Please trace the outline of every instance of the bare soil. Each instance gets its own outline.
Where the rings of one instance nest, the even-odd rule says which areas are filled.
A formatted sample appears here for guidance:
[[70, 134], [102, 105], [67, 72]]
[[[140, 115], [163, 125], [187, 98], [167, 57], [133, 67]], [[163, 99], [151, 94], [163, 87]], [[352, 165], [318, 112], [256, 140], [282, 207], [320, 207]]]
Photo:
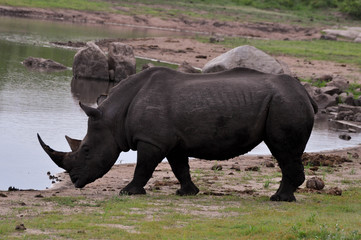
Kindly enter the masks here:
[[[183, 31], [199, 31], [227, 35], [238, 35], [277, 39], [302, 39], [319, 38], [318, 29], [307, 29], [273, 23], [244, 25], [230, 23], [222, 26], [209, 20], [205, 20], [201, 22], [191, 22], [180, 19], [169, 21], [151, 17], [137, 16], [126, 16], [103, 13], [92, 13], [69, 10], [51, 10], [7, 7], [0, 6], [0, 15], [34, 18], [38, 18], [46, 20], [67, 21], [79, 23], [120, 24], [176, 29]], [[280, 170], [275, 160], [269, 156], [241, 156], [225, 161], [210, 161], [195, 159], [190, 160], [193, 180], [200, 189], [200, 194], [211, 195], [220, 195], [237, 194], [247, 196], [253, 196], [262, 195], [269, 196], [277, 190], [281, 177]], [[0, 192], [0, 215], [12, 214], [12, 208], [27, 205], [36, 206], [44, 210], [54, 208], [55, 203], [41, 201], [42, 197], [59, 196], [84, 196], [88, 199], [98, 200], [109, 198], [116, 195], [132, 178], [135, 166], [134, 164], [116, 165], [103, 177], [81, 189], [75, 189], [66, 173], [59, 174], [60, 182], [54, 185], [51, 189], [39, 191], [35, 190], [5, 191]], [[170, 62], [181, 63], [185, 61], [196, 67], [200, 68], [211, 59], [229, 50], [219, 45], [203, 43], [190, 39], [156, 38], [122, 40], [122, 42], [132, 45], [137, 56], [152, 58]], [[325, 180], [325, 190], [335, 187], [345, 190], [351, 187], [359, 187], [361, 179], [361, 147], [308, 155], [305, 163], [307, 179], [317, 175]], [[312, 61], [277, 55], [277, 59], [287, 63], [292, 73], [300, 77], [320, 76], [326, 74], [336, 75], [346, 78], [361, 79], [361, 74], [358, 68], [322, 61]], [[160, 163], [146, 187], [147, 194], [161, 194], [170, 195], [174, 194], [179, 185], [170, 168], [169, 163]], [[214, 164], [222, 165], [222, 170], [211, 170]], [[296, 193], [296, 197], [300, 200], [305, 196]], [[348, 161], [339, 161], [340, 157]], [[313, 166], [318, 161], [320, 166]], [[300, 188], [305, 189], [305, 182]]]

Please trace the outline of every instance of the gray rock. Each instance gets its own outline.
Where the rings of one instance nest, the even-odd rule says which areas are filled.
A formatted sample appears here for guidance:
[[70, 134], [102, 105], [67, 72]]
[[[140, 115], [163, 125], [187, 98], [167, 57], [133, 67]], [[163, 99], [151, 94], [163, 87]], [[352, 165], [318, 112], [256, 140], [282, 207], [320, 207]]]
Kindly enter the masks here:
[[353, 120], [354, 116], [354, 112], [351, 110], [345, 110], [347, 111], [342, 111], [338, 112], [338, 113], [335, 119], [338, 120], [346, 120], [348, 121]]
[[45, 72], [52, 71], [60, 71], [65, 70], [68, 68], [62, 64], [61, 64], [50, 59], [38, 58], [33, 57], [29, 57], [23, 61], [23, 65], [33, 70], [42, 71], [47, 71]]
[[88, 42], [86, 47], [79, 50], [74, 57], [73, 68], [73, 75], [75, 79], [80, 78], [85, 78], [101, 80], [109, 80], [109, 75], [108, 70], [109, 70], [107, 57], [103, 51], [93, 42]]
[[353, 41], [357, 43], [361, 43], [361, 36], [358, 37]]
[[147, 63], [142, 66], [142, 70], [148, 69], [149, 68], [154, 67], [154, 64], [151, 63]]
[[346, 80], [342, 79], [339, 77], [335, 77], [334, 79], [326, 84], [326, 86], [333, 86], [338, 88], [342, 91], [343, 91], [349, 87], [349, 82]]
[[202, 72], [206, 73], [223, 71], [237, 67], [243, 67], [252, 69], [257, 70], [263, 72], [275, 74], [282, 74], [285, 72], [282, 67], [280, 63], [272, 57], [252, 46], [244, 45], [233, 49], [213, 59], [209, 62], [203, 67]]
[[338, 110], [339, 112], [343, 111], [347, 111], [349, 110], [353, 111], [354, 114], [361, 113], [361, 107], [347, 105], [345, 104], [339, 104], [338, 106]]
[[327, 34], [344, 37], [346, 38], [353, 39], [357, 39], [361, 33], [361, 27], [344, 27], [341, 29], [326, 29], [322, 31], [325, 32]]
[[344, 93], [339, 94], [336, 100], [338, 104], [339, 103], [345, 103], [346, 98], [348, 97], [347, 93], [343, 92]]
[[324, 82], [328, 82], [332, 81], [333, 78], [332, 75], [326, 74], [323, 75], [317, 78], [319, 80]]
[[184, 61], [178, 68], [177, 71], [188, 73], [200, 73], [200, 70], [197, 69], [190, 65], [188, 62]]
[[344, 103], [351, 106], [355, 106], [355, 101], [353, 97], [354, 96], [347, 96], [344, 102], [342, 103]]
[[361, 122], [361, 113], [356, 113], [353, 118], [353, 121], [357, 122]]
[[321, 88], [321, 91], [326, 94], [330, 95], [339, 94], [341, 93], [341, 91], [338, 87], [332, 86], [328, 86]]
[[133, 48], [131, 46], [118, 42], [113, 42], [109, 44], [109, 62], [108, 60], [109, 65], [109, 69], [114, 70], [114, 81], [118, 82], [126, 78], [131, 75], [136, 73], [136, 60], [133, 52]]
[[326, 40], [337, 41], [337, 37], [335, 35], [329, 34], [325, 34], [327, 35], [321, 35], [320, 39], [322, 40]]
[[324, 109], [329, 107], [334, 106], [337, 104], [335, 99], [336, 98], [328, 94], [320, 93], [322, 94], [315, 95], [315, 97], [313, 98], [316, 102], [319, 108], [320, 109]]
[[339, 137], [340, 139], [348, 141], [351, 140], [351, 136], [347, 134], [343, 134], [339, 135]]

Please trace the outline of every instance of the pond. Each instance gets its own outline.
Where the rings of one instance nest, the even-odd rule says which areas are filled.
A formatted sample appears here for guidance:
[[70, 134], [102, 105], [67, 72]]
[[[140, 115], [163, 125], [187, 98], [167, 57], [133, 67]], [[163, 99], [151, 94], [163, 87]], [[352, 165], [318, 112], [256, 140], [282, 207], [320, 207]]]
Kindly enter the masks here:
[[[85, 86], [82, 82], [72, 83], [72, 74], [71, 70], [55, 73], [41, 73], [27, 70], [20, 62], [30, 56], [53, 59], [71, 68], [75, 50], [58, 48], [49, 45], [49, 41], [84, 41], [110, 37], [115, 38], [157, 36], [174, 36], [183, 33], [161, 31], [148, 29], [90, 25], [76, 25], [64, 23], [38, 21], [26, 19], [0, 18], [0, 135], [0, 164], [1, 168], [0, 181], [0, 190], [6, 190], [11, 186], [22, 189], [44, 189], [52, 185], [47, 175], [48, 170], [53, 174], [63, 171], [54, 164], [42, 150], [36, 138], [37, 132], [41, 135], [44, 141], [55, 149], [61, 151], [69, 151], [64, 135], [74, 138], [82, 139], [86, 133], [87, 118], [78, 105], [79, 100], [89, 104], [94, 104], [94, 99], [98, 92], [111, 87], [108, 83], [89, 83]], [[361, 141], [360, 133], [352, 134], [352, 141], [343, 141], [338, 138], [339, 133], [330, 129], [327, 121], [319, 121], [315, 126], [306, 151], [316, 151], [355, 146]], [[128, 152], [120, 155], [117, 163], [125, 163], [136, 162], [136, 152]], [[249, 154], [269, 154], [266, 145], [262, 144]]]

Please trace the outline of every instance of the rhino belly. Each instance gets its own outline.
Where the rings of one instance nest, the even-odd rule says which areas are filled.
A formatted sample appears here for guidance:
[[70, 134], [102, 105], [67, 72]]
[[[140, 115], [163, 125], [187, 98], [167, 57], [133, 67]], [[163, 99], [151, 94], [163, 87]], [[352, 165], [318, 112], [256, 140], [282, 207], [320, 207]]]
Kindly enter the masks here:
[[263, 141], [265, 122], [260, 119], [253, 121], [248, 121], [247, 124], [243, 123], [240, 124], [240, 121], [223, 126], [220, 126], [216, 124], [210, 125], [205, 124], [197, 126], [197, 125], [190, 126], [184, 130], [182, 141], [182, 145], [187, 153], [188, 156], [212, 160], [216, 159], [221, 160], [227, 159], [247, 153]]

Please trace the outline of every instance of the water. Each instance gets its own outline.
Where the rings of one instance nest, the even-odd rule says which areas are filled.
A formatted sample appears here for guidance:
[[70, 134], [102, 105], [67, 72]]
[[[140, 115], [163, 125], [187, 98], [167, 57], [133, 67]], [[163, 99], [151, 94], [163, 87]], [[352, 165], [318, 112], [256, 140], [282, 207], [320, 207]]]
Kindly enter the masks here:
[[[52, 41], [80, 41], [111, 37], [173, 36], [178, 33], [145, 29], [119, 28], [107, 26], [100, 26], [76, 25], [60, 23], [52, 23], [26, 19], [0, 18], [0, 176], [0, 190], [5, 190], [12, 186], [23, 189], [44, 189], [51, 185], [46, 172], [56, 173], [63, 171], [52, 162], [41, 148], [35, 134], [40, 134], [45, 142], [55, 149], [61, 151], [69, 151], [64, 135], [68, 135], [73, 138], [82, 139], [86, 133], [87, 118], [78, 105], [79, 100], [90, 105], [94, 103], [97, 96], [111, 87], [108, 83], [101, 83], [89, 81], [86, 85], [80, 81], [71, 83], [72, 75], [71, 70], [55, 73], [41, 73], [27, 70], [21, 63], [25, 58], [32, 56], [52, 59], [65, 65], [71, 67], [74, 54], [74, 50], [51, 47], [47, 42]], [[354, 146], [360, 142], [361, 138], [360, 134], [352, 134], [351, 142], [338, 139], [339, 132], [331, 131], [327, 121], [321, 121], [316, 124], [306, 151], [315, 151], [333, 149]], [[117, 162], [127, 163], [136, 161], [136, 152], [121, 153]], [[249, 154], [269, 154], [268, 149], [262, 144]]]

